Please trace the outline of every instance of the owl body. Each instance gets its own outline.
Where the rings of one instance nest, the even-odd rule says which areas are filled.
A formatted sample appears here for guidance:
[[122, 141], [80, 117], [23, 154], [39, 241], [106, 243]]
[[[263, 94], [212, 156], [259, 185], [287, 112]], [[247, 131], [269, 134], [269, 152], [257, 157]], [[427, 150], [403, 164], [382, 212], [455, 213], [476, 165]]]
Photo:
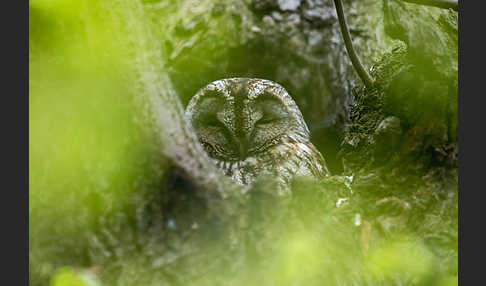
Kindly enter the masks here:
[[217, 166], [237, 183], [246, 185], [255, 181], [261, 175], [271, 175], [277, 178], [281, 185], [288, 186], [293, 176], [300, 175], [306, 175], [321, 178], [328, 174], [324, 158], [310, 141], [309, 131], [300, 111], [294, 101], [282, 86], [269, 80], [250, 78], [231, 78], [214, 81], [200, 90], [191, 100], [186, 109], [186, 115], [197, 134], [199, 141]]

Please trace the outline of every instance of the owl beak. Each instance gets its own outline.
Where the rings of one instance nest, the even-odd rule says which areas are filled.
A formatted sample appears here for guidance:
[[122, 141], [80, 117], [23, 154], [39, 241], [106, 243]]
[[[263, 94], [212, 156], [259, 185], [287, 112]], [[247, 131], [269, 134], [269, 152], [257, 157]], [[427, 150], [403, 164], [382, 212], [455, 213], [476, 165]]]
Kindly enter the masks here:
[[248, 152], [248, 147], [247, 140], [244, 138], [243, 137], [240, 141], [239, 148], [240, 159], [242, 160], [246, 159]]
[[249, 154], [249, 151], [252, 140], [252, 136], [253, 132], [237, 132], [234, 137], [234, 141], [237, 142], [239, 156], [241, 161], [247, 158]]

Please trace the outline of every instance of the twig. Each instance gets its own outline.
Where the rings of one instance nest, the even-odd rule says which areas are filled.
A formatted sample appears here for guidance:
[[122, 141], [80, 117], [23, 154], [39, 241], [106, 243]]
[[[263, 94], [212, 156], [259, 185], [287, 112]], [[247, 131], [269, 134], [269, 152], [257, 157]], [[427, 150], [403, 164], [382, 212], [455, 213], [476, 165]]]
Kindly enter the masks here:
[[353, 65], [359, 76], [367, 87], [370, 87], [374, 85], [375, 81], [369, 74], [365, 69], [362, 64], [353, 47], [348, 27], [345, 19], [341, 0], [334, 0], [335, 5], [338, 18], [346, 49]]
[[458, 11], [458, 1], [456, 0], [402, 0], [400, 1], [411, 3], [429, 6], [437, 7], [447, 9], [451, 8], [452, 9], [456, 11]]

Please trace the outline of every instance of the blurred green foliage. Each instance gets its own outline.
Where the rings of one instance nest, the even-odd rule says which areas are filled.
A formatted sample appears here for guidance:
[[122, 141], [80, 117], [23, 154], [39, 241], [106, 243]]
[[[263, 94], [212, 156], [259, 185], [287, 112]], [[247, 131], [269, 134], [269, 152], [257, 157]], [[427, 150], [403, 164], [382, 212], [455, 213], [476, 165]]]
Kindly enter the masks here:
[[[298, 179], [293, 186], [294, 194], [290, 199], [260, 194], [262, 190], [271, 194], [271, 184], [256, 185], [246, 210], [228, 225], [221, 225], [215, 218], [207, 219], [184, 208], [187, 198], [172, 212], [180, 217], [165, 217], [166, 192], [179, 192], [180, 186], [166, 187], [170, 168], [160, 154], [158, 138], [151, 132], [150, 119], [130, 87], [137, 76], [126, 61], [132, 47], [123, 42], [125, 36], [119, 28], [124, 22], [123, 1], [94, 1], [30, 0], [29, 5], [29, 246], [31, 285], [226, 285], [230, 281], [235, 285], [457, 285], [457, 174], [448, 170], [403, 172], [398, 168], [367, 168], [350, 170], [341, 176], [336, 175], [320, 182]], [[169, 26], [185, 26], [175, 3], [169, 6], [175, 11], [172, 19], [159, 19]], [[373, 154], [364, 151], [365, 157], [355, 156], [362, 166]], [[358, 135], [366, 137], [371, 129], [361, 130]], [[181, 227], [184, 214], [190, 227]], [[225, 37], [226, 26], [221, 25], [221, 35]], [[174, 42], [172, 49], [185, 49]], [[140, 19], [130, 25], [145, 25]], [[206, 207], [197, 200], [192, 206]], [[155, 33], [162, 37], [166, 30]], [[92, 266], [100, 270], [90, 273]], [[200, 51], [199, 58], [208, 56]]]
[[153, 137], [147, 130], [140, 114], [142, 110], [126, 87], [128, 69], [121, 60], [122, 55], [117, 44], [117, 35], [110, 32], [116, 24], [113, 17], [108, 17], [96, 9], [103, 1], [29, 1], [29, 234], [31, 276], [35, 274], [30, 282], [35, 286], [42, 282], [36, 279], [49, 277], [55, 268], [64, 264], [84, 265], [88, 263], [88, 235], [99, 228], [100, 221], [121, 212], [128, 214], [135, 212], [134, 197], [150, 186], [157, 185], [164, 167]]
[[56, 271], [56, 272], [50, 283], [50, 286], [99, 286], [101, 285], [95, 275], [85, 271], [85, 273], [81, 272], [69, 267], [63, 267]]

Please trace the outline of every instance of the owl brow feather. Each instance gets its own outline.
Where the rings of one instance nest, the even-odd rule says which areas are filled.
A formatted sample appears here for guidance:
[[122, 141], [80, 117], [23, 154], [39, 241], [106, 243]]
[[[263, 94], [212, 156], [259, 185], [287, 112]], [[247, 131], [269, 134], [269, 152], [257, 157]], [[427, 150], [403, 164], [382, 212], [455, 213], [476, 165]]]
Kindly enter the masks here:
[[198, 104], [200, 104], [206, 100], [213, 99], [211, 98], [219, 100], [223, 98], [228, 98], [228, 96], [222, 90], [214, 89], [210, 87], [206, 87], [197, 93], [197, 96], [191, 100], [190, 104], [192, 109], [193, 108]]

